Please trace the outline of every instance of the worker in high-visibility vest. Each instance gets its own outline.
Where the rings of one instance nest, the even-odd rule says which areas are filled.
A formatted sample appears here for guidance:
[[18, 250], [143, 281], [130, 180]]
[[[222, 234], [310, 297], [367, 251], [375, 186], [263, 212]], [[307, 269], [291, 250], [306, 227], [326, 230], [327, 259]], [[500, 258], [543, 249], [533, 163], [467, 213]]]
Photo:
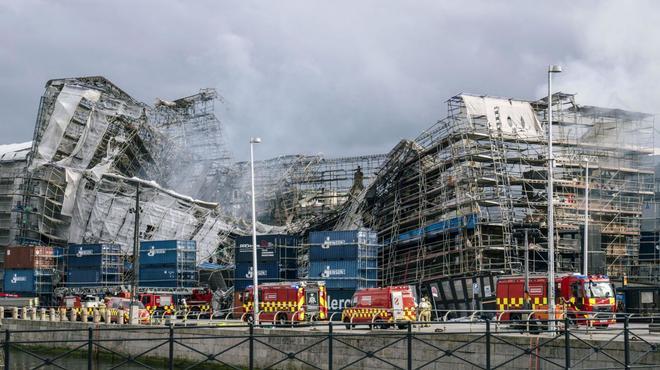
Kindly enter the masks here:
[[429, 322], [431, 319], [431, 304], [427, 297], [423, 297], [419, 305], [420, 315], [420, 320], [426, 324], [422, 324], [422, 326], [426, 327], [431, 326], [425, 322]]

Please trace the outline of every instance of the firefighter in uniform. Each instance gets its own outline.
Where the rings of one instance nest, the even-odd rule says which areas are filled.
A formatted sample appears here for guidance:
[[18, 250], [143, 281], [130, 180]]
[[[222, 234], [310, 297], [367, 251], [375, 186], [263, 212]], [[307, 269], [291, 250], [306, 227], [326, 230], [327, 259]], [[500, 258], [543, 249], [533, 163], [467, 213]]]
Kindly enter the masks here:
[[431, 325], [427, 324], [431, 319], [431, 304], [427, 297], [423, 297], [419, 305], [420, 315], [420, 321], [424, 322], [423, 327], [427, 327]]
[[530, 294], [528, 290], [525, 290], [523, 300], [522, 310], [528, 311], [520, 316], [523, 317], [529, 317], [529, 321], [530, 320], [526, 326], [532, 333], [538, 333], [538, 325], [534, 319], [533, 312], [533, 307]]
[[531, 311], [532, 310], [532, 306], [531, 299], [529, 292], [526, 290], [525, 289], [524, 296], [524, 297], [522, 309]]

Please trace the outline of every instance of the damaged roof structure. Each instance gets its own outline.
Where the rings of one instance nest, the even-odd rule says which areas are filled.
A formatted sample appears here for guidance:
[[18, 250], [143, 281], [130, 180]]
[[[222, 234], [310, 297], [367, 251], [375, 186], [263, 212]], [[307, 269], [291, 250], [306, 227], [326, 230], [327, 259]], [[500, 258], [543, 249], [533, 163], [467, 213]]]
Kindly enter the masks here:
[[[449, 116], [427, 129], [413, 141], [402, 140], [391, 152], [373, 182], [339, 212], [334, 225], [338, 229], [369, 227], [377, 230], [384, 243], [382, 281], [383, 285], [425, 282], [448, 276], [473, 276], [480, 273], [520, 273], [523, 269], [524, 252], [522, 230], [532, 229], [532, 269], [547, 271], [547, 169], [548, 157], [547, 132], [547, 100], [527, 101], [462, 94], [447, 100]], [[653, 153], [654, 117], [648, 114], [577, 105], [573, 95], [559, 93], [553, 97], [553, 136], [555, 167], [553, 184], [558, 268], [562, 271], [579, 271], [585, 213], [585, 190], [589, 189], [589, 240], [590, 272], [621, 276], [636, 276], [639, 266], [639, 246], [642, 206], [654, 195]], [[585, 183], [587, 159], [589, 163], [589, 183]]]
[[[29, 243], [51, 245], [104, 242], [121, 244], [125, 253], [131, 254], [134, 222], [134, 199], [139, 183], [141, 197], [140, 236], [142, 240], [180, 239], [197, 241], [199, 261], [205, 261], [212, 257], [230, 263], [233, 248], [218, 248], [232, 245], [234, 235], [248, 234], [251, 226], [245, 222], [250, 212], [249, 164], [245, 162], [234, 163], [224, 141], [222, 124], [214, 114], [214, 103], [219, 97], [214, 89], [202, 89], [199, 93], [172, 101], [157, 99], [153, 106], [138, 101], [103, 77], [60, 78], [48, 81], [40, 103], [32, 142], [4, 147], [0, 167], [0, 246]], [[355, 171], [361, 168], [366, 172], [359, 182], [367, 183], [379, 167], [383, 155], [328, 159], [321, 156], [292, 155], [256, 162], [259, 212], [258, 231], [265, 233], [299, 232], [343, 203], [353, 186]]]
[[46, 85], [46, 90], [41, 100], [31, 148], [22, 185], [23, 199], [16, 207], [19, 214], [17, 236], [19, 241], [58, 245], [69, 243], [86, 243], [109, 242], [121, 244], [127, 252], [132, 245], [135, 194], [137, 183], [141, 185], [144, 201], [141, 208], [140, 236], [144, 239], [190, 239], [198, 241], [199, 259], [209, 258], [234, 228], [219, 212], [217, 204], [197, 200], [163, 188], [159, 184], [168, 184], [176, 171], [181, 170], [175, 166], [188, 154], [177, 142], [179, 138], [162, 129], [149, 118], [154, 109], [132, 98], [103, 77], [84, 78], [51, 80]]
[[[376, 230], [385, 246], [381, 255], [382, 285], [429, 281], [440, 277], [521, 271], [524, 251], [520, 231], [531, 228], [532, 269], [544, 272], [547, 267], [547, 99], [531, 101], [461, 94], [447, 100], [448, 115], [412, 140], [402, 140], [387, 154], [329, 158], [319, 155], [288, 155], [255, 162], [258, 232], [304, 234], [310, 230], [342, 230], [366, 227]], [[0, 247], [20, 243], [50, 244], [110, 242], [122, 244], [126, 254], [132, 249], [134, 199], [138, 185], [141, 189], [140, 239], [196, 239], [200, 261], [212, 258], [231, 264], [233, 236], [250, 233], [251, 192], [248, 162], [234, 162], [224, 141], [222, 122], [214, 115], [214, 103], [219, 98], [214, 89], [203, 89], [197, 94], [171, 101], [157, 99], [153, 106], [137, 101], [102, 76], [49, 80], [39, 107], [32, 143], [0, 147]], [[654, 117], [643, 113], [578, 105], [573, 94], [554, 94], [552, 127], [556, 168], [554, 181], [557, 263], [560, 270], [579, 271], [586, 191], [590, 190], [590, 271], [617, 276], [634, 276], [639, 266], [639, 246], [642, 205], [654, 195], [653, 154]], [[589, 184], [585, 182], [586, 160], [589, 160]]]

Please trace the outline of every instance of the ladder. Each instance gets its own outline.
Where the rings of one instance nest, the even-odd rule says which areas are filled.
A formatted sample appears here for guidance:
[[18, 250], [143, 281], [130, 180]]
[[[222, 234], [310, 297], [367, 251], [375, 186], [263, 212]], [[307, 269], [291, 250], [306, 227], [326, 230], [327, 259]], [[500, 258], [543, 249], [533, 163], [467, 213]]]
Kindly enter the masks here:
[[510, 271], [513, 269], [512, 262], [511, 248], [512, 232], [512, 224], [514, 220], [513, 212], [514, 212], [513, 202], [511, 194], [511, 186], [508, 168], [506, 148], [502, 130], [502, 122], [500, 114], [499, 107], [494, 107], [496, 129], [493, 133], [492, 126], [488, 123], [490, 149], [493, 162], [494, 177], [496, 184], [495, 188], [501, 216], [502, 230], [502, 246], [504, 253], [504, 264]]
[[396, 258], [396, 250], [398, 242], [400, 209], [400, 190], [398, 184], [395, 191], [394, 206], [394, 213], [392, 221], [392, 226], [387, 254], [383, 253], [384, 259], [387, 261], [384, 261], [383, 280], [382, 282], [384, 286], [392, 285], [394, 277], [394, 266]]
[[415, 276], [415, 281], [419, 282], [422, 281], [425, 276], [425, 264], [426, 254], [425, 235], [424, 228], [426, 224], [425, 210], [427, 205], [427, 201], [426, 196], [427, 192], [426, 179], [426, 173], [423, 164], [423, 158], [419, 154], [417, 160], [418, 165], [419, 179], [418, 188], [419, 186], [418, 219], [418, 223], [420, 230], [420, 232], [417, 250]]

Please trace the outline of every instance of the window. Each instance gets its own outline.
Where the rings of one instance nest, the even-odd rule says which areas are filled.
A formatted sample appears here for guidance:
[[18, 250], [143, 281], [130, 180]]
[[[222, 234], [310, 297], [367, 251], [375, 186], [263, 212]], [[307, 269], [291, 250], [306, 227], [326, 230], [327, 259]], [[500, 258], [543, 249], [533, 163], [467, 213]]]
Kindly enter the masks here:
[[613, 292], [610, 284], [606, 282], [590, 282], [584, 285], [586, 285], [585, 293], [588, 298], [605, 298], [614, 297]]
[[509, 128], [513, 128], [514, 126], [512, 118], [509, 116], [507, 116], [507, 123], [509, 127]]
[[526, 124], [524, 118], [522, 117], [520, 117], [520, 124], [521, 128], [525, 129], [526, 128]]

